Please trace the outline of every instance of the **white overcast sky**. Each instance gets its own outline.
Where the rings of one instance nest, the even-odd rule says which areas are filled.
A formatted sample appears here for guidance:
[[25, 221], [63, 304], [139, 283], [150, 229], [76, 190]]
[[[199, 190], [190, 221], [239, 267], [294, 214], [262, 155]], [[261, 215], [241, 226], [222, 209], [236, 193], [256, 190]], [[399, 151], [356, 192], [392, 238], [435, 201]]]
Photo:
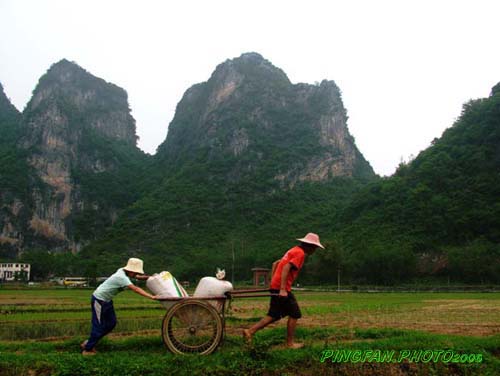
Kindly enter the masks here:
[[500, 81], [500, 0], [447, 1], [441, 0], [302, 1], [256, 0], [153, 1], [99, 0], [0, 0], [0, 80], [7, 95], [19, 110], [24, 108], [41, 75], [54, 63], [64, 58], [74, 61], [91, 73], [123, 88], [128, 92], [132, 114], [136, 120], [140, 148], [153, 155], [158, 145], [164, 141], [177, 104], [187, 88], [209, 78], [217, 64], [246, 52], [257, 52], [285, 71], [292, 82], [314, 83], [325, 79], [334, 80], [341, 89], [349, 117], [348, 126], [360, 150], [379, 175], [391, 175], [399, 163], [429, 146], [460, 115], [462, 104], [469, 100], [488, 96], [493, 85]]

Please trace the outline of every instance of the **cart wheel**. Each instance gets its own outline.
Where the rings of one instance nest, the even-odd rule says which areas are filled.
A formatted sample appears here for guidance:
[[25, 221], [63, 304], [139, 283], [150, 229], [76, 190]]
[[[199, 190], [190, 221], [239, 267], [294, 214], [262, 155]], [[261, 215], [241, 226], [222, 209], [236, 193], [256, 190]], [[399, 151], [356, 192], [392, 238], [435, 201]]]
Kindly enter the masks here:
[[218, 346], [221, 341], [223, 333], [223, 322], [221, 317], [213, 306], [204, 302], [192, 300], [193, 301], [185, 301], [175, 304], [166, 314], [163, 320], [162, 329], [162, 334], [163, 342], [170, 351], [176, 354], [195, 353], [206, 355], [212, 353]]

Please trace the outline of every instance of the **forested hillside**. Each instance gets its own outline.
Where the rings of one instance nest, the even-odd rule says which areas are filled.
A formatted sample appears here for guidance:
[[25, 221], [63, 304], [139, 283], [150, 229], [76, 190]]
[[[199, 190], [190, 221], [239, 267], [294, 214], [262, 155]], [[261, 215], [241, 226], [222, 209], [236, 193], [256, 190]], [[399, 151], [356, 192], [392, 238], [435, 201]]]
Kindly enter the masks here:
[[52, 66], [40, 79], [26, 108], [21, 115], [2, 93], [0, 97], [0, 156], [2, 163], [0, 169], [0, 206], [2, 210], [0, 217], [0, 250], [6, 257], [14, 257], [22, 253], [30, 253], [38, 249], [44, 252], [77, 252], [86, 244], [95, 239], [116, 220], [122, 210], [136, 200], [147, 183], [147, 168], [149, 159], [136, 145], [135, 121], [130, 114], [126, 91], [92, 75], [76, 64], [63, 59]]
[[460, 118], [413, 161], [402, 163], [392, 177], [378, 178], [350, 136], [340, 90], [333, 80], [314, 85], [290, 83], [285, 73], [258, 54], [250, 53], [218, 65], [208, 81], [194, 85], [182, 97], [166, 138], [155, 156], [147, 156], [136, 147], [135, 121], [130, 115], [126, 91], [93, 76], [75, 64], [64, 60], [53, 66], [41, 80], [22, 116], [10, 103], [5, 95], [0, 95], [0, 223], [2, 256], [31, 262], [35, 279], [56, 275], [106, 276], [133, 256], [144, 258], [147, 273], [169, 270], [179, 279], [194, 281], [222, 266], [235, 281], [249, 281], [252, 267], [267, 267], [308, 232], [317, 232], [328, 250], [314, 254], [307, 262], [299, 283], [336, 283], [339, 273], [346, 284], [454, 283], [500, 283], [500, 84], [495, 85], [489, 98], [473, 100], [465, 104]]
[[[461, 116], [452, 127], [445, 131], [441, 138], [435, 139], [430, 147], [422, 152], [411, 162], [400, 165], [395, 175], [372, 183], [353, 196], [349, 205], [338, 219], [339, 232], [334, 235], [338, 247], [336, 257], [341, 260], [341, 267], [346, 278], [359, 282], [382, 283], [394, 283], [429, 279], [434, 280], [477, 283], [500, 282], [500, 92], [498, 84], [489, 98], [474, 100], [464, 105]], [[336, 267], [336, 262], [330, 262], [331, 267]]]
[[29, 214], [25, 211], [20, 203], [29, 201], [29, 196], [28, 191], [32, 182], [30, 178], [32, 172], [27, 162], [25, 153], [18, 146], [18, 142], [22, 134], [21, 114], [12, 104], [4, 92], [2, 85], [0, 83], [0, 227], [0, 256], [4, 253], [10, 256], [14, 255], [18, 243], [23, 236], [17, 230], [27, 218]]
[[234, 250], [235, 279], [249, 279], [251, 267], [269, 265], [300, 237], [311, 231], [327, 233], [335, 222], [335, 218], [354, 190], [375, 177], [371, 167], [358, 150], [347, 128], [347, 118], [338, 87], [330, 80], [317, 85], [292, 84], [284, 73], [258, 54], [250, 53], [219, 65], [207, 82], [195, 85], [186, 92], [178, 106], [166, 140], [159, 148], [155, 160], [155, 176], [160, 176], [160, 181], [153, 191], [135, 203], [105, 236], [86, 248], [83, 254], [110, 269], [120, 254], [139, 254], [151, 263], [167, 268], [180, 278], [189, 279], [212, 273], [218, 265], [232, 270]]
[[[24, 180], [26, 172], [25, 164], [21, 164], [17, 160], [19, 156], [17, 149], [16, 144], [21, 135], [22, 126], [21, 123], [21, 113], [12, 105], [7, 97], [1, 84], [0, 85], [0, 191], [2, 196], [14, 193], [21, 193], [23, 189], [27, 184]], [[14, 177], [14, 181], [9, 178]]]

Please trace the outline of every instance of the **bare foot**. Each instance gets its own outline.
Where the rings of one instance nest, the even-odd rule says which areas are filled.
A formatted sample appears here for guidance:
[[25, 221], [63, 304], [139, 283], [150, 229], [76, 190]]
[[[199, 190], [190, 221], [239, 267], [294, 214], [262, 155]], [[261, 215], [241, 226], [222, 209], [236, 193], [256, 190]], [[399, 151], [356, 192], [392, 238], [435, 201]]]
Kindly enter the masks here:
[[85, 346], [87, 345], [88, 341], [89, 340], [86, 340], [80, 344], [80, 347], [82, 351], [85, 350]]
[[85, 356], [91, 356], [96, 355], [97, 352], [93, 349], [89, 351], [85, 350], [82, 351], [82, 355]]
[[304, 344], [302, 343], [290, 343], [292, 344], [287, 344], [287, 348], [294, 349], [299, 349], [304, 347]]
[[243, 336], [245, 340], [247, 343], [251, 343], [252, 339], [252, 335], [250, 331], [248, 330], [250, 329], [243, 329]]

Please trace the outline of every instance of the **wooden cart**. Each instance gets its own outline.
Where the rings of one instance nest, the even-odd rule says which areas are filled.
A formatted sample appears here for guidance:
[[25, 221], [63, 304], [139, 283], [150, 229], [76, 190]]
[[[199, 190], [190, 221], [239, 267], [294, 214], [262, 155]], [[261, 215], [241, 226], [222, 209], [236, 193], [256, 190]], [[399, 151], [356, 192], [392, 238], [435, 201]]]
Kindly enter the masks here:
[[227, 299], [240, 298], [267, 297], [271, 296], [268, 289], [257, 289], [255, 290], [236, 290], [228, 292], [223, 296], [203, 297], [163, 298], [159, 301], [165, 301], [176, 302], [167, 311], [163, 319], [162, 326], [162, 337], [165, 345], [173, 354], [182, 354], [193, 353], [205, 355], [209, 354], [216, 350], [224, 338], [225, 332], [225, 311]]

